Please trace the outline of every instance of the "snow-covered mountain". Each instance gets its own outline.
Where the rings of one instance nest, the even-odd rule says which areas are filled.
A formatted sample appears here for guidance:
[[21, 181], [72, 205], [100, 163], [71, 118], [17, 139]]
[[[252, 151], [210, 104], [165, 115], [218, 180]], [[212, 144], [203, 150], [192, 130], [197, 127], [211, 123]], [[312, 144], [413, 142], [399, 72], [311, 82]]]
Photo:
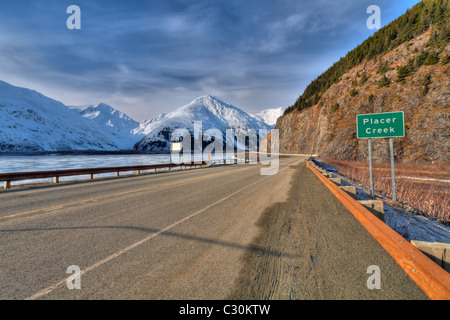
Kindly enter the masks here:
[[0, 152], [28, 152], [51, 151], [86, 150], [118, 150], [119, 146], [111, 137], [104, 133], [90, 120], [82, 117], [74, 110], [59, 102], [30, 89], [13, 86], [0, 80]]
[[141, 122], [139, 127], [134, 129], [133, 133], [134, 132], [136, 134], [141, 134], [145, 135], [149, 134], [152, 128], [151, 124], [155, 123], [163, 119], [166, 115], [166, 113], [162, 113], [154, 118], [149, 119], [142, 122]]
[[70, 108], [78, 111], [82, 117], [89, 119], [99, 127], [101, 131], [112, 139], [120, 149], [131, 149], [137, 141], [145, 135], [137, 130], [141, 124], [131, 118], [124, 113], [119, 111], [104, 103], [101, 103], [96, 106], [95, 105], [71, 107]]
[[281, 116], [283, 115], [285, 108], [282, 107], [278, 108], [266, 109], [252, 116], [257, 119], [273, 127], [275, 127], [277, 119]]
[[169, 151], [171, 140], [171, 133], [176, 129], [181, 128], [188, 129], [192, 134], [194, 130], [194, 122], [201, 122], [203, 132], [209, 129], [219, 129], [225, 139], [227, 129], [234, 129], [237, 134], [247, 132], [250, 128], [257, 132], [261, 129], [270, 130], [271, 126], [261, 121], [256, 119], [240, 109], [212, 96], [203, 96], [196, 99], [190, 103], [167, 114], [160, 115], [157, 119], [152, 119], [141, 125], [138, 131], [147, 135], [135, 144], [134, 149], [140, 151]]
[[77, 106], [67, 106], [36, 91], [11, 85], [0, 80], [0, 152], [9, 152], [78, 151], [94, 150], [99, 151], [135, 150], [144, 152], [169, 151], [172, 132], [176, 129], [181, 128], [193, 131], [194, 122], [201, 122], [203, 131], [214, 128], [220, 130], [225, 138], [227, 129], [234, 129], [236, 134], [243, 133], [245, 136], [250, 128], [257, 132], [261, 129], [271, 130], [272, 126], [256, 119], [242, 110], [211, 96], [204, 96], [196, 99], [189, 104], [166, 114], [162, 114], [152, 119], [139, 123], [123, 113], [105, 104]]

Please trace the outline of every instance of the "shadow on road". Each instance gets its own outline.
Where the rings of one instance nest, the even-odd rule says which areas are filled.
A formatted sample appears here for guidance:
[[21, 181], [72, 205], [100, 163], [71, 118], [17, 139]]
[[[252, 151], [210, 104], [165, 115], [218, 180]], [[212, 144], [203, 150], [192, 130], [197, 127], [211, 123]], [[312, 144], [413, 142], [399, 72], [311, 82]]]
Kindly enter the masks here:
[[[187, 234], [183, 234], [170, 231], [165, 231], [160, 233], [161, 236], [171, 237], [186, 240], [200, 242], [242, 250], [254, 253], [268, 255], [280, 258], [295, 258], [299, 256], [287, 253], [275, 250], [271, 250], [266, 248], [255, 245], [244, 245], [236, 243], [209, 238], [195, 236]], [[40, 228], [18, 229], [6, 229], [0, 230], [0, 233], [19, 232], [31, 232], [50, 231], [73, 230], [84, 230], [97, 229], [123, 229], [142, 232], [149, 234], [155, 234], [160, 232], [161, 229], [132, 226], [76, 226], [72, 227], [60, 227]]]

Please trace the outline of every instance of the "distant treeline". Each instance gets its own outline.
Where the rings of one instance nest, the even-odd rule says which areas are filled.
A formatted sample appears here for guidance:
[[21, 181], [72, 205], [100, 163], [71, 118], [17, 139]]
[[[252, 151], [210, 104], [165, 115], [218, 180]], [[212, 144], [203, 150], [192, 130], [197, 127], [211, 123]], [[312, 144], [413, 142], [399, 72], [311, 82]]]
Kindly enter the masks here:
[[449, 0], [424, 0], [413, 7], [397, 19], [375, 33], [361, 44], [350, 52], [317, 78], [310, 83], [302, 94], [293, 105], [289, 107], [285, 110], [284, 114], [297, 110], [299, 111], [317, 104], [322, 94], [334, 84], [340, 81], [341, 77], [352, 68], [360, 64], [365, 60], [368, 61], [380, 55], [388, 52], [400, 45], [407, 42], [417, 36], [432, 28], [432, 34], [427, 45], [429, 48], [438, 51], [442, 51], [445, 45], [449, 43], [450, 35], [450, 12], [449, 8], [450, 4]]

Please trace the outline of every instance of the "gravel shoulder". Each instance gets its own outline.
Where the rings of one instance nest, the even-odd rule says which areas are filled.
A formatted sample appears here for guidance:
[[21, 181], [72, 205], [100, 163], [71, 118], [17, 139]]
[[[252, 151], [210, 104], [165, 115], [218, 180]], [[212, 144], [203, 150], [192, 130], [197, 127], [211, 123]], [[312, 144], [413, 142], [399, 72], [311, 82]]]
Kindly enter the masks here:
[[[267, 209], [258, 221], [260, 232], [251, 245], [265, 250], [250, 251], [244, 256], [240, 275], [229, 298], [233, 299], [316, 300], [332, 300], [343, 299], [347, 300], [426, 299], [428, 298], [392, 258], [307, 167], [304, 162], [296, 166], [296, 171], [291, 187], [288, 200], [274, 205]], [[367, 273], [368, 268], [374, 265], [379, 266], [381, 274], [381, 289], [368, 289], [367, 282], [372, 273]], [[281, 252], [277, 257], [267, 252]]]

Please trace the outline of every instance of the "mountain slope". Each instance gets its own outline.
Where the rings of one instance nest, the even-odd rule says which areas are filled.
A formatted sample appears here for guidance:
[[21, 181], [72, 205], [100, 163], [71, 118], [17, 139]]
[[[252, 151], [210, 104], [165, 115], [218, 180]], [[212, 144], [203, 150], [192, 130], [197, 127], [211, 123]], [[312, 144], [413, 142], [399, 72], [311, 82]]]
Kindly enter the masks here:
[[89, 150], [117, 150], [118, 147], [115, 142], [90, 123], [88, 119], [79, 116], [76, 111], [70, 109], [61, 103], [32, 90], [13, 86], [0, 80], [0, 152], [27, 152], [50, 151]]
[[[379, 31], [348, 54], [310, 84], [292, 107], [287, 108], [283, 116], [278, 119], [276, 127], [280, 130], [280, 152], [318, 153], [340, 159], [367, 159], [368, 153], [367, 140], [356, 138], [356, 114], [404, 111], [406, 134], [404, 138], [394, 139], [395, 159], [402, 161], [449, 161], [450, 95], [449, 91], [450, 23], [450, 1], [425, 0], [415, 6], [393, 22]], [[374, 139], [374, 160], [388, 160], [389, 148], [387, 139]]]
[[277, 119], [283, 115], [285, 108], [281, 107], [280, 108], [276, 108], [266, 109], [257, 113], [258, 114], [252, 115], [252, 117], [269, 125], [274, 127], [276, 124]]
[[188, 129], [192, 134], [193, 130], [194, 122], [201, 122], [203, 131], [214, 128], [220, 130], [225, 138], [227, 129], [234, 129], [238, 132], [246, 132], [250, 129], [256, 130], [263, 129], [269, 130], [272, 128], [267, 124], [258, 120], [241, 110], [213, 96], [204, 96], [196, 99], [190, 103], [167, 114], [160, 115], [158, 118], [147, 122], [145, 126], [141, 126], [140, 131], [147, 135], [134, 145], [134, 150], [155, 152], [160, 151], [168, 151], [170, 147], [171, 133], [178, 128], [183, 128]]
[[334, 84], [340, 81], [343, 75], [351, 69], [365, 61], [369, 61], [380, 55], [386, 54], [399, 46], [424, 33], [432, 28], [433, 32], [429, 45], [441, 51], [448, 43], [450, 35], [450, 0], [424, 0], [414, 6], [404, 14], [377, 32], [343, 57], [317, 78], [312, 81], [293, 105], [285, 110], [285, 114], [295, 110], [299, 111], [317, 104], [322, 94]]
[[112, 139], [120, 149], [131, 149], [137, 141], [143, 137], [142, 133], [136, 132], [140, 125], [141, 124], [131, 118], [124, 113], [119, 111], [104, 103], [101, 103], [96, 106], [93, 105], [81, 108], [80, 113], [81, 116], [90, 120], [96, 124], [100, 129], [101, 131]]
[[[450, 95], [449, 62], [450, 48], [448, 44], [441, 52], [435, 51], [428, 46], [432, 34], [430, 30], [423, 34], [387, 53], [357, 66], [344, 74], [340, 81], [325, 91], [314, 106], [297, 111], [290, 112], [279, 118], [276, 126], [280, 131], [280, 152], [297, 153], [317, 153], [339, 159], [368, 159], [368, 146], [367, 139], [356, 139], [356, 114], [403, 111], [405, 118], [405, 137], [394, 139], [395, 158], [401, 161], [449, 161], [450, 117]], [[388, 139], [373, 139], [374, 160], [389, 160]], [[405, 75], [403, 68], [413, 64], [417, 65]], [[427, 62], [426, 56], [436, 56]]]

